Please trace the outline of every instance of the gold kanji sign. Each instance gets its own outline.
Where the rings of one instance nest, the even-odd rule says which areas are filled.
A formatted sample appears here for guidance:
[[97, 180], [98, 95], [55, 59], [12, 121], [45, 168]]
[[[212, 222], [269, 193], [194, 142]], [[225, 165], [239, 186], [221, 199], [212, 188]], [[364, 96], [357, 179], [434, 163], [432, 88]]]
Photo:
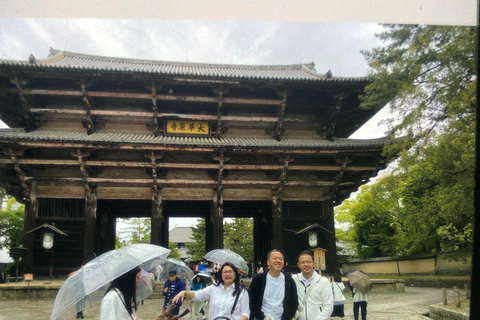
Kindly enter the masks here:
[[166, 134], [177, 134], [200, 135], [210, 135], [209, 121], [195, 121], [173, 120], [166, 120]]

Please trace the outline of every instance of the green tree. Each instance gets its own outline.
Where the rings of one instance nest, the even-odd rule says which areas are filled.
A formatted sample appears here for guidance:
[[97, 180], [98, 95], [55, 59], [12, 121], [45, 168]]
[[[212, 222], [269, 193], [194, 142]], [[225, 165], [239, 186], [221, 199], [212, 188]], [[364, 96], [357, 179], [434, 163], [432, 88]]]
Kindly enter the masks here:
[[171, 258], [173, 258], [178, 260], [182, 257], [181, 256], [179, 252], [176, 244], [170, 241], [169, 242], [169, 248], [171, 251], [168, 257]]
[[[474, 112], [476, 103], [475, 48], [475, 29], [467, 27], [429, 26], [386, 26], [386, 30], [379, 36], [387, 42], [385, 47], [363, 52], [371, 68], [371, 81], [362, 100], [362, 108], [378, 108], [389, 102], [399, 119], [389, 118], [392, 134], [407, 134], [403, 139], [385, 149], [386, 155], [398, 158], [390, 176], [378, 180], [373, 186], [363, 189], [357, 199], [345, 202], [337, 211], [339, 221], [349, 222], [353, 227], [340, 235], [355, 242], [358, 248], [373, 249], [370, 233], [377, 234], [379, 225], [377, 220], [372, 226], [372, 218], [383, 212], [393, 225], [395, 231], [387, 251], [363, 250], [358, 253], [363, 256], [396, 255], [408, 255], [449, 250], [470, 252], [472, 244], [473, 222], [474, 213], [473, 202], [475, 159], [475, 125]], [[374, 248], [381, 249], [373, 242]]]
[[397, 118], [388, 119], [393, 133], [407, 133], [415, 140], [440, 133], [443, 127], [454, 122], [459, 122], [468, 127], [473, 122], [476, 104], [475, 43], [476, 27], [407, 25], [385, 25], [385, 31], [377, 36], [386, 42], [386, 46], [363, 52], [370, 66], [370, 83], [366, 88], [361, 107], [368, 109], [378, 109], [389, 103]]
[[253, 260], [253, 219], [249, 218], [234, 218], [233, 222], [224, 224], [224, 248], [235, 252], [239, 254], [247, 261], [252, 262]]
[[12, 197], [7, 200], [6, 208], [1, 210], [0, 211], [0, 249], [7, 248], [11, 248], [21, 246], [23, 242], [24, 220], [24, 214], [25, 206], [17, 203], [15, 198]]
[[197, 223], [195, 227], [191, 227], [192, 233], [190, 240], [192, 241], [186, 242], [187, 252], [192, 258], [193, 260], [197, 261], [201, 261], [206, 253], [205, 250], [205, 229], [206, 231], [205, 219], [197, 219]]
[[123, 219], [123, 221], [127, 226], [120, 234], [121, 241], [124, 245], [128, 244], [137, 243], [150, 243], [151, 235], [151, 220], [147, 218], [129, 218], [127, 219]]
[[352, 226], [350, 230], [346, 232], [340, 232], [337, 237], [341, 240], [347, 243], [353, 243], [359, 258], [364, 259], [374, 257], [380, 257], [395, 254], [395, 242], [393, 238], [396, 228], [390, 209], [392, 200], [386, 192], [384, 186], [380, 184], [362, 187], [360, 194], [354, 199], [345, 201], [336, 212], [338, 222], [347, 222]]

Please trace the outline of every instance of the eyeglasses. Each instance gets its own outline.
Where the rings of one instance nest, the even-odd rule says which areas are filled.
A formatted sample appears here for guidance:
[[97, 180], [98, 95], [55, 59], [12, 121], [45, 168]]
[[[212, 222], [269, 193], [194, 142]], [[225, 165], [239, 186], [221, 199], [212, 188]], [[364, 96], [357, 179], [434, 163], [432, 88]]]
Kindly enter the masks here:
[[222, 271], [222, 274], [232, 274], [235, 272], [232, 270], [228, 271]]
[[302, 265], [309, 264], [310, 264], [314, 262], [315, 261], [302, 261], [298, 263]]

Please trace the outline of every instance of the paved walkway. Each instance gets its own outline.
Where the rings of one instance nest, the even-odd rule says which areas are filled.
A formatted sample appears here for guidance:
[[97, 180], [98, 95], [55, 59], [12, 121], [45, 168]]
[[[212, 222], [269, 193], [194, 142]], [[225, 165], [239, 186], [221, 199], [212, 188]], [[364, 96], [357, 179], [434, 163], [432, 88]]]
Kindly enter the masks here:
[[[414, 320], [421, 320], [430, 319], [421, 315], [429, 313], [429, 305], [442, 302], [442, 289], [432, 288], [418, 288], [406, 287], [406, 291], [402, 293], [397, 292], [393, 293], [371, 293], [369, 300], [367, 314], [368, 320], [387, 320], [391, 319]], [[54, 299], [46, 299], [44, 300], [20, 300], [0, 301], [0, 320], [45, 320], [50, 319]], [[159, 316], [163, 300], [157, 299], [146, 299], [144, 305], [138, 307], [137, 315], [140, 319], [147, 320], [152, 320]], [[98, 319], [99, 311], [99, 303], [92, 307], [88, 307], [85, 311], [85, 319]], [[352, 304], [351, 297], [347, 296], [347, 300], [345, 304], [346, 319], [353, 319]], [[194, 316], [188, 315], [183, 319], [188, 320], [193, 320]]]

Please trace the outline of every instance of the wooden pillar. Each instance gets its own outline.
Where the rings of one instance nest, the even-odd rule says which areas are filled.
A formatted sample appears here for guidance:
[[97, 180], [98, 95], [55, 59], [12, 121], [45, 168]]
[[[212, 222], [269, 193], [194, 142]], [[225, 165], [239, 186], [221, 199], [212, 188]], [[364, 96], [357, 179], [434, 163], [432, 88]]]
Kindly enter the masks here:
[[283, 242], [282, 219], [282, 202], [278, 196], [274, 196], [272, 200], [272, 224], [273, 238], [272, 249], [277, 249], [283, 252]]
[[21, 263], [23, 271], [27, 273], [31, 273], [33, 265], [33, 256], [35, 233], [27, 233], [27, 231], [32, 230], [35, 226], [35, 221], [37, 214], [36, 184], [33, 181], [31, 184], [29, 198], [26, 199], [25, 208], [24, 228], [23, 235], [23, 247], [27, 249], [25, 255], [22, 259]]
[[213, 224], [211, 220], [213, 213], [214, 208], [213, 203], [213, 201], [210, 205], [210, 214], [206, 214], [205, 219], [205, 252], [207, 252], [211, 250], [213, 250]]
[[90, 192], [86, 194], [85, 224], [84, 235], [84, 245], [83, 258], [84, 264], [91, 260], [95, 258], [96, 250], [96, 233], [97, 211], [97, 199], [96, 188], [90, 188]]
[[154, 195], [152, 203], [151, 226], [151, 244], [160, 245], [168, 249], [168, 226], [165, 219], [164, 212], [164, 202], [162, 199], [161, 192], [159, 192]]
[[339, 268], [337, 259], [336, 248], [335, 226], [334, 217], [333, 202], [330, 200], [326, 200], [323, 202], [324, 210], [324, 215], [327, 229], [332, 232], [326, 234], [327, 240], [326, 247], [327, 251], [325, 255], [326, 265], [326, 273], [332, 276], [336, 273], [339, 273]]
[[210, 219], [211, 226], [212, 228], [211, 249], [222, 249], [223, 247], [223, 190], [220, 186], [215, 193]]
[[263, 208], [258, 212], [254, 216], [254, 270], [255, 272], [259, 262], [264, 266], [266, 262], [266, 257], [272, 246], [271, 239], [271, 233], [269, 219], [271, 210], [269, 205], [267, 208]]
[[110, 209], [104, 210], [99, 209], [105, 207], [100, 205], [97, 207], [98, 226], [97, 241], [96, 248], [98, 255], [99, 255], [108, 251], [115, 249], [116, 239], [116, 217]]

